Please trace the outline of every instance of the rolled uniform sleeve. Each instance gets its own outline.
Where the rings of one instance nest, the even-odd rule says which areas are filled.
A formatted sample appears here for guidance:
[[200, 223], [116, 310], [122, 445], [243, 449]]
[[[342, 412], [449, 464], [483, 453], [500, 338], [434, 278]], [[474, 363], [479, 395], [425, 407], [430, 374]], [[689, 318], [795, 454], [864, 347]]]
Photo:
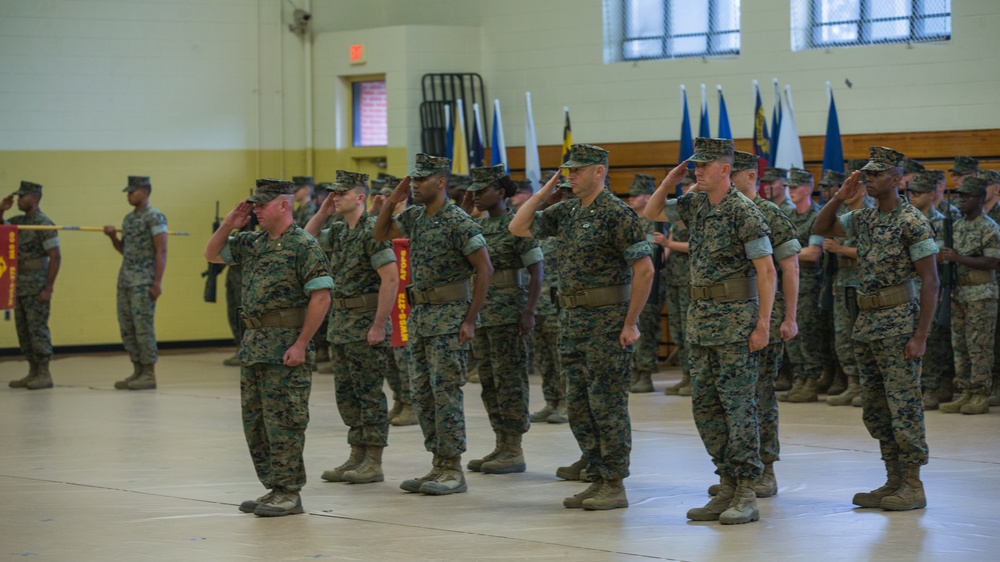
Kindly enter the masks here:
[[744, 244], [744, 248], [748, 259], [752, 260], [758, 258], [772, 255], [773, 252], [769, 238], [766, 236], [750, 241]]
[[793, 238], [773, 249], [773, 256], [775, 260], [779, 262], [784, 259], [793, 255], [800, 253], [802, 249], [798, 240]]
[[818, 246], [822, 247], [824, 241], [824, 237], [814, 234], [810, 234], [808, 241], [808, 245], [813, 246]]
[[915, 262], [926, 257], [937, 254], [938, 250], [937, 244], [934, 241], [932, 237], [912, 244], [908, 248], [911, 260]]
[[464, 244], [462, 248], [463, 255], [469, 255], [477, 251], [481, 248], [486, 247], [486, 241], [482, 234], [476, 234], [468, 239]]

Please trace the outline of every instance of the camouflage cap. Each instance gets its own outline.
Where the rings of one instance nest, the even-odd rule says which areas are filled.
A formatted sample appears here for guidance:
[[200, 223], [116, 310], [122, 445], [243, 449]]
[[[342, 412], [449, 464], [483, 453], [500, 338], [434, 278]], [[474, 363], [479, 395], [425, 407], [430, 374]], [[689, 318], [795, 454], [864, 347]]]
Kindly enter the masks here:
[[797, 168], [792, 168], [789, 173], [788, 187], [796, 187], [802, 185], [814, 185], [814, 178], [812, 173], [806, 170]]
[[576, 168], [594, 165], [607, 165], [609, 152], [600, 147], [586, 144], [575, 144], [570, 147], [567, 161], [562, 164], [559, 168]]
[[458, 189], [463, 191], [467, 190], [472, 182], [472, 176], [463, 174], [450, 174], [448, 187]]
[[732, 139], [723, 139], [698, 137], [694, 141], [694, 152], [690, 158], [686, 161], [703, 163], [712, 162], [722, 157], [733, 156], [734, 152], [734, 147]]
[[292, 182], [274, 179], [257, 179], [256, 184], [257, 188], [255, 193], [249, 197], [246, 201], [252, 203], [263, 203], [271, 201], [279, 196], [286, 195], [292, 195], [298, 187]]
[[314, 185], [314, 178], [311, 176], [293, 176], [292, 181], [298, 189], [306, 186], [313, 187]]
[[734, 163], [731, 172], [734, 173], [746, 170], [758, 170], [758, 163], [757, 156], [751, 153], [740, 151], [734, 151]]
[[913, 179], [909, 183], [907, 189], [914, 192], [923, 193], [934, 191], [937, 183], [936, 176], [937, 175], [927, 171], [916, 173]]
[[820, 186], [829, 187], [838, 187], [843, 184], [846, 175], [843, 173], [831, 170], [824, 170], [822, 177], [819, 183]]
[[451, 171], [451, 159], [440, 156], [434, 156], [423, 153], [416, 154], [414, 167], [410, 171], [408, 175], [413, 178], [421, 178], [428, 177], [437, 173], [445, 173]]
[[524, 193], [522, 192], [532, 193], [533, 191], [532, 184], [530, 180], [521, 180], [516, 182], [517, 186], [515, 193]]
[[869, 148], [870, 154], [869, 161], [860, 169], [863, 171], [871, 171], [878, 172], [902, 166], [905, 155], [890, 148], [879, 146], [872, 146]]
[[567, 179], [558, 184], [558, 189], [565, 191], [571, 191], [572, 187], [571, 182]]
[[788, 170], [782, 168], [770, 167], [766, 167], [762, 176], [761, 181], [767, 182], [771, 182], [779, 180], [788, 180]]
[[977, 177], [969, 177], [964, 180], [961, 186], [955, 191], [958, 193], [968, 193], [974, 195], [985, 195], [987, 186], [988, 185], [987, 180]]
[[908, 157], [904, 157], [902, 165], [904, 173], [908, 174], [921, 172], [925, 171], [925, 167], [918, 161]]
[[925, 173], [929, 174], [933, 179], [934, 183], [944, 183], [946, 180], [946, 174], [943, 170], [929, 169]]
[[852, 173], [855, 171], [861, 170], [869, 161], [865, 159], [848, 159], [845, 168], [846, 173]]
[[688, 185], [696, 183], [697, 179], [695, 171], [692, 169], [688, 169], [686, 172], [684, 177], [682, 181], [682, 185]]
[[562, 172], [558, 170], [546, 170], [542, 172], [540, 180], [540, 185], [544, 185], [555, 175]]
[[41, 194], [42, 190], [42, 185], [31, 182], [25, 181], [21, 181], [19, 189], [12, 194], [16, 195]]
[[334, 190], [332, 182], [321, 182], [316, 184], [316, 187], [319, 192], [328, 192]]
[[[370, 188], [371, 192], [376, 194], [380, 193], [382, 189], [386, 187], [387, 183], [385, 179], [370, 179]], [[324, 184], [320, 184], [321, 186]]]
[[128, 176], [128, 184], [123, 190], [123, 192], [131, 192], [141, 188], [144, 188], [151, 191], [150, 177], [146, 176]]
[[1000, 184], [1000, 171], [989, 169], [979, 170], [978, 177], [985, 179], [987, 181], [987, 185], [995, 185]]
[[646, 174], [636, 174], [629, 188], [628, 195], [630, 197], [645, 195], [651, 195], [655, 190], [656, 185], [654, 177]]
[[493, 166], [486, 166], [472, 169], [472, 181], [468, 188], [468, 191], [476, 192], [482, 190], [499, 181], [507, 175], [505, 165], [501, 163]]
[[326, 188], [329, 192], [343, 193], [355, 188], [368, 186], [369, 176], [368, 174], [353, 172], [342, 170], [337, 170], [335, 180], [331, 186]]
[[978, 172], [979, 163], [977, 159], [967, 156], [962, 156], [960, 155], [955, 157], [954, 166], [948, 170], [951, 172], [961, 174], [974, 173]]

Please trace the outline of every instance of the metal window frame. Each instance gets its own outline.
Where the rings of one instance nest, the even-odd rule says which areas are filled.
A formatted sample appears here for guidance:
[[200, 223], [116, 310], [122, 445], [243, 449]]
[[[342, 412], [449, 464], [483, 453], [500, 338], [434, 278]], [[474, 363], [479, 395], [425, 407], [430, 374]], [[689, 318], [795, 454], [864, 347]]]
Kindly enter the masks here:
[[[951, 12], [926, 13], [922, 0], [910, 0], [911, 15], [876, 18], [868, 17], [873, 0], [857, 0], [859, 5], [859, 19], [853, 19], [819, 22], [822, 4], [826, 0], [809, 0], [809, 48], [827, 48], [887, 44], [896, 44], [922, 42], [947, 41], [951, 39], [951, 34], [923, 34], [918, 31], [919, 27], [918, 22], [922, 20], [937, 19], [945, 16], [951, 19]], [[872, 39], [872, 29], [874, 24], [899, 21], [909, 20], [909, 32], [906, 37], [883, 39]], [[820, 39], [823, 29], [852, 23], [857, 29], [857, 39], [850, 41], [824, 41]]]
[[[663, 19], [664, 31], [663, 35], [639, 36], [627, 36], [627, 30], [628, 13], [627, 6], [631, 0], [620, 0], [619, 6], [623, 32], [618, 54], [621, 61], [659, 60], [681, 58], [698, 58], [735, 55], [740, 53], [740, 48], [720, 50], [716, 48], [722, 36], [736, 34], [738, 38], [741, 33], [741, 27], [727, 30], [718, 30], [712, 16], [719, 8], [719, 3], [727, 0], [704, 0], [708, 5], [708, 31], [704, 33], [672, 33], [671, 24], [669, 15], [671, 3], [676, 0], [662, 0], [660, 4], [660, 15]], [[668, 46], [671, 40], [682, 39], [692, 37], [705, 37], [707, 49], [698, 53], [672, 54]], [[660, 54], [651, 56], [627, 56], [625, 46], [629, 43], [639, 41], [647, 41], [653, 39], [660, 39]]]

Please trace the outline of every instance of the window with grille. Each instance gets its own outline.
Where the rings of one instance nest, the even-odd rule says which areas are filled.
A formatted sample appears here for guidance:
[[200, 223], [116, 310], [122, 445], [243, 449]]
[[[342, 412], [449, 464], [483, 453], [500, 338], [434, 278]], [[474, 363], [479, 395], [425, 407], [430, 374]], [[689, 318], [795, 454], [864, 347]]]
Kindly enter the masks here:
[[793, 24], [792, 43], [793, 50], [895, 43], [945, 41], [951, 39], [951, 0], [792, 0], [792, 20]]
[[738, 54], [740, 49], [740, 0], [603, 0], [604, 24], [605, 63], [639, 60], [732, 55]]
[[387, 125], [387, 105], [386, 80], [377, 80], [357, 81], [352, 83], [353, 129], [353, 147], [386, 146], [388, 130]]

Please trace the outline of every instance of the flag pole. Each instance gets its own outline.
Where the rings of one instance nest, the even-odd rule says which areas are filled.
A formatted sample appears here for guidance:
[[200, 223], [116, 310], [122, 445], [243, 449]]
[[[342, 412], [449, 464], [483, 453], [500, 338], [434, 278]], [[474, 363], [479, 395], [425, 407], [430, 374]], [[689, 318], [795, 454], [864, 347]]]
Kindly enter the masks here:
[[[73, 231], [90, 232], [104, 232], [104, 227], [96, 226], [51, 225], [17, 225], [18, 230], [48, 231], [51, 230]], [[189, 236], [189, 232], [179, 231], [167, 231], [166, 234], [170, 235], [185, 236]], [[116, 228], [116, 231], [120, 232], [121, 228]]]

